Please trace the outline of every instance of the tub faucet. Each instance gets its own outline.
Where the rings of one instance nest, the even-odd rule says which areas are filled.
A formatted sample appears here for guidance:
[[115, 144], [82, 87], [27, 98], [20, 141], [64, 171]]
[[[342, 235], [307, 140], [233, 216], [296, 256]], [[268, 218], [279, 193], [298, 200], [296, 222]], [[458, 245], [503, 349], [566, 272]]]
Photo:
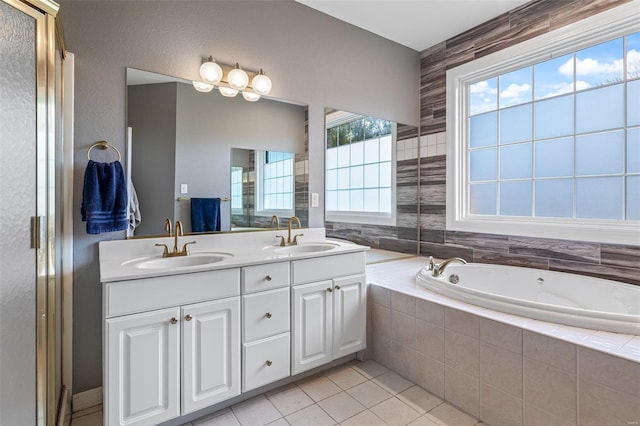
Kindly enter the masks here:
[[451, 263], [456, 262], [462, 264], [468, 263], [463, 259], [458, 257], [454, 257], [437, 264], [433, 263], [433, 259], [431, 257], [428, 270], [432, 271], [432, 277], [439, 277], [444, 271], [446, 267]]

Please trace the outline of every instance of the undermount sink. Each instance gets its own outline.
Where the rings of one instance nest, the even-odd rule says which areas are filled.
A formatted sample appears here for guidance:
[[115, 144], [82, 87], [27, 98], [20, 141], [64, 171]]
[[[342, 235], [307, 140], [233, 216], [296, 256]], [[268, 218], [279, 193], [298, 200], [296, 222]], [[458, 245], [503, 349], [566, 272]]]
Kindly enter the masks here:
[[339, 246], [338, 244], [330, 243], [309, 243], [284, 247], [281, 247], [274, 249], [274, 253], [283, 254], [301, 254], [322, 252], [334, 249]]
[[148, 258], [137, 259], [123, 263], [123, 266], [128, 265], [141, 269], [147, 269], [152, 270], [181, 268], [197, 266], [201, 266], [218, 263], [234, 256], [228, 253], [210, 252], [208, 253], [193, 253], [187, 256], [171, 257], [162, 257], [156, 256]]

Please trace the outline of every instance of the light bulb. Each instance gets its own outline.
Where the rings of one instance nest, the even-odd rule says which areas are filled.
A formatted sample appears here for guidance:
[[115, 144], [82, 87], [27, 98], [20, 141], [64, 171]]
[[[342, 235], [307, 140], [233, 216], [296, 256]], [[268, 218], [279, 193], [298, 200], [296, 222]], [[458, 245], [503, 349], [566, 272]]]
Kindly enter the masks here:
[[209, 83], [218, 84], [221, 80], [223, 75], [223, 71], [221, 67], [215, 62], [211, 56], [210, 56], [207, 62], [203, 63], [200, 68], [200, 74], [203, 80]]
[[240, 68], [238, 63], [236, 63], [235, 68], [230, 71], [227, 77], [228, 82], [231, 88], [238, 90], [242, 90], [246, 88], [249, 82], [249, 78], [246, 72]]
[[193, 86], [197, 91], [206, 93], [211, 91], [214, 87], [214, 85], [213, 84], [209, 84], [196, 81], [192, 81]]
[[267, 95], [271, 91], [272, 87], [272, 83], [270, 78], [264, 74], [264, 72], [261, 68], [260, 71], [252, 80], [252, 87], [255, 92], [263, 95]]
[[218, 89], [221, 94], [226, 97], [234, 97], [238, 94], [238, 90], [233, 89], [226, 87], [222, 87], [222, 86], [218, 88]]
[[256, 93], [245, 91], [242, 92], [243, 97], [246, 101], [253, 102], [257, 101], [260, 99], [261, 95]]

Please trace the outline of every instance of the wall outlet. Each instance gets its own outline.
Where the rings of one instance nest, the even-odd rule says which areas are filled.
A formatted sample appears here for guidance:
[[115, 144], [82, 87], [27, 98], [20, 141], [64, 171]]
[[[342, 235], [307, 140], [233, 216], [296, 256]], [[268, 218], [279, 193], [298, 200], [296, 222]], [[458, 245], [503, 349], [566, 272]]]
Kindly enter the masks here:
[[312, 193], [311, 196], [311, 207], [318, 207], [319, 205], [319, 193]]
[[188, 192], [188, 184], [181, 184], [180, 186], [180, 190], [181, 194], [187, 194]]

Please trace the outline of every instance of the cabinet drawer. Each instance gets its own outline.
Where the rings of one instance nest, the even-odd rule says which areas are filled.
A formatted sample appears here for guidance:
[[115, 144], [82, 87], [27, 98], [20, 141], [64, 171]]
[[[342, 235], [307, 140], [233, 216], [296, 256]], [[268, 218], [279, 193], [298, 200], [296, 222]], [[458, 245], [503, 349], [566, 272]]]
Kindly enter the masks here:
[[290, 292], [288, 287], [279, 289], [246, 295], [242, 296], [243, 310], [243, 342], [249, 342], [255, 340], [264, 338], [289, 331], [290, 325], [290, 303], [289, 305]]
[[289, 266], [289, 262], [279, 262], [242, 268], [242, 287], [243, 293], [249, 293], [259, 291], [268, 290], [280, 287], [289, 286], [290, 282]]
[[300, 260], [292, 261], [292, 271], [293, 285], [298, 284], [324, 280], [331, 279], [342, 276], [362, 274], [365, 272], [365, 252], [358, 252]]
[[243, 360], [242, 391], [245, 392], [284, 378], [290, 376], [290, 332], [276, 336], [243, 345]]
[[195, 273], [173, 275], [124, 281], [111, 282], [104, 284], [104, 317], [110, 317], [197, 302], [235, 296], [240, 295], [240, 268], [235, 268]]

